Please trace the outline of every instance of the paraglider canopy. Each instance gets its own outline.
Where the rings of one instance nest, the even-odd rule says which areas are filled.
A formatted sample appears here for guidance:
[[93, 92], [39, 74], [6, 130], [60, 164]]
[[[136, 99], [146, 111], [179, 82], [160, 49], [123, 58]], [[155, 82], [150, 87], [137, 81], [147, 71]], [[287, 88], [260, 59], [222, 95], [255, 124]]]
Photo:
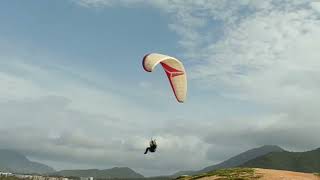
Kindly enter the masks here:
[[183, 65], [181, 61], [173, 57], [166, 55], [156, 53], [152, 53], [144, 56], [142, 64], [145, 71], [150, 72], [152, 72], [157, 65], [161, 64], [165, 72], [166, 73], [171, 86], [174, 94], [178, 102], [182, 103], [185, 102], [187, 93], [187, 81], [186, 72]]

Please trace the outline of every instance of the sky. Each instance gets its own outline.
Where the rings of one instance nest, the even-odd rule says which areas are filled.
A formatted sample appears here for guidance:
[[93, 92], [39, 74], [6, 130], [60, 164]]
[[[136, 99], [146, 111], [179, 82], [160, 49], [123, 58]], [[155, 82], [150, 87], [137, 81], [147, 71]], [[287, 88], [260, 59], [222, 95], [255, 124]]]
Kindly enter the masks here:
[[[2, 0], [0, 7], [0, 143], [2, 148], [13, 149], [24, 153], [29, 159], [45, 163], [58, 170], [69, 169], [128, 167], [146, 176], [167, 175], [182, 170], [197, 170], [222, 161], [246, 150], [264, 145], [278, 145], [289, 151], [305, 151], [320, 147], [320, 110], [320, 69], [320, 2], [316, 0], [167, 0], [48, 0], [36, 1]], [[143, 56], [151, 52], [166, 54], [178, 58], [184, 63], [188, 79], [188, 95], [185, 104], [177, 103], [163, 70], [159, 67], [152, 73], [145, 72], [141, 64]], [[158, 149], [156, 153], [144, 155], [143, 153], [151, 138], [157, 138]]]

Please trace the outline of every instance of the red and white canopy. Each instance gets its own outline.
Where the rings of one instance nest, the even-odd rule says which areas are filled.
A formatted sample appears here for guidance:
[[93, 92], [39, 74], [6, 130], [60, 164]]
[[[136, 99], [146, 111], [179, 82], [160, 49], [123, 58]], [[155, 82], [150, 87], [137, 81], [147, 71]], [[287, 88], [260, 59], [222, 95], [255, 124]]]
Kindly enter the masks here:
[[182, 63], [182, 62], [177, 59], [176, 58], [161, 54], [156, 53], [152, 53], [144, 56], [143, 61], [143, 68], [148, 72], [152, 72], [157, 65], [161, 64], [163, 68], [166, 73], [170, 83], [175, 96], [178, 102], [182, 103], [186, 100], [187, 90], [187, 79], [186, 72]]

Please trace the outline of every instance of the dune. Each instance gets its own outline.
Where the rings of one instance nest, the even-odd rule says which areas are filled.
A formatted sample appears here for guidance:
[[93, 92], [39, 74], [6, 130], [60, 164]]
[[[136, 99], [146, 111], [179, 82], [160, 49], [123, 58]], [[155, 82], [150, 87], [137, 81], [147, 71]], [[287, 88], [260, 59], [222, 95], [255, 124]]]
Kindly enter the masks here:
[[223, 180], [233, 179], [260, 180], [320, 180], [320, 175], [316, 175], [311, 173], [307, 173], [297, 172], [282, 170], [264, 169], [260, 168], [229, 168], [231, 169], [219, 170], [211, 173], [201, 174], [203, 175], [189, 176], [181, 177], [178, 179], [185, 180], [197, 179], [200, 180]]
[[264, 169], [257, 168], [255, 171], [256, 174], [262, 175], [263, 176], [259, 179], [262, 180], [301, 180], [320, 180], [320, 176], [315, 175], [311, 173], [305, 173], [289, 171], [280, 170]]

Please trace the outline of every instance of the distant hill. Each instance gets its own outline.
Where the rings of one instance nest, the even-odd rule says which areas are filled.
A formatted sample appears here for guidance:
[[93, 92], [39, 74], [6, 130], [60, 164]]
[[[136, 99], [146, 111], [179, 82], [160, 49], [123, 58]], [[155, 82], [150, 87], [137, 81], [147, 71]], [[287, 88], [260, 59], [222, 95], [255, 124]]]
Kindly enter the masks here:
[[235, 156], [221, 163], [211, 166], [209, 166], [201, 170], [197, 171], [183, 171], [176, 173], [173, 175], [171, 176], [176, 177], [182, 175], [193, 175], [207, 172], [212, 171], [217, 169], [228, 168], [236, 167], [248, 161], [267, 154], [273, 152], [283, 152], [284, 150], [278, 146], [268, 145], [266, 145], [261, 147], [252, 149]]
[[144, 178], [144, 176], [136, 172], [129, 168], [125, 167], [116, 167], [114, 168], [102, 170], [95, 169], [81, 170], [64, 170], [53, 173], [51, 174], [53, 175], [69, 177], [71, 176], [76, 177], [85, 177], [104, 178]]
[[243, 167], [251, 167], [262, 168], [273, 169], [286, 170], [302, 172], [320, 172], [320, 148], [314, 150], [303, 152], [290, 152], [286, 151], [280, 152], [276, 152], [270, 153], [260, 157], [258, 157], [247, 162], [241, 165]]
[[18, 173], [26, 173], [31, 174], [33, 173], [38, 174], [54, 172], [55, 170], [52, 168], [44, 164], [39, 163], [28, 160], [25, 156], [15, 151], [11, 150], [4, 149], [0, 149], [0, 171], [6, 171]]

